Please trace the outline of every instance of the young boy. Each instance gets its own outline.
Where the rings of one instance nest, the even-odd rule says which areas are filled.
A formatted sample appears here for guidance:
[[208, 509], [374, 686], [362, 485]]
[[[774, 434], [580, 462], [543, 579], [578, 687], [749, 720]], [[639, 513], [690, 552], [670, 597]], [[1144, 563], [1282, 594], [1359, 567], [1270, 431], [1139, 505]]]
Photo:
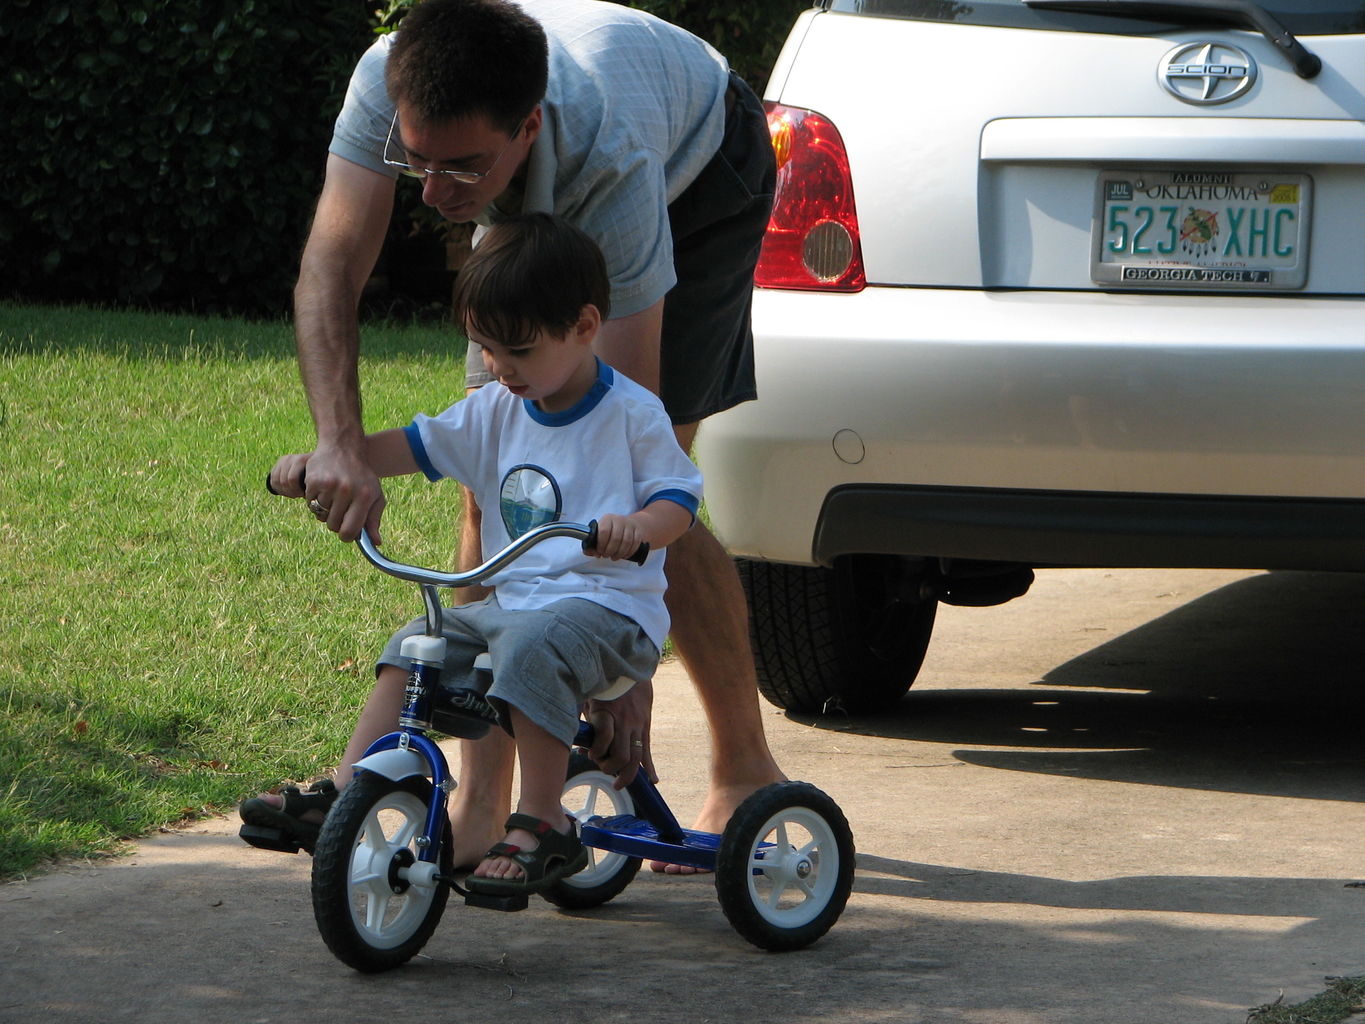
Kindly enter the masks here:
[[[500, 222], [489, 231], [458, 276], [454, 309], [497, 383], [486, 386], [435, 417], [418, 415], [409, 427], [366, 436], [366, 460], [379, 477], [423, 472], [432, 481], [451, 476], [470, 486], [481, 508], [483, 550], [496, 551], [535, 525], [558, 520], [599, 521], [597, 550], [586, 555], [577, 541], [562, 538], [541, 543], [491, 579], [494, 593], [483, 601], [446, 610], [447, 660], [443, 681], [470, 686], [475, 653], [490, 652], [494, 681], [488, 695], [515, 737], [521, 772], [519, 800], [503, 841], [490, 849], [466, 883], [473, 890], [499, 895], [538, 891], [585, 866], [588, 857], [559, 801], [580, 705], [621, 675], [645, 682], [653, 675], [668, 626], [662, 549], [689, 529], [700, 501], [700, 474], [677, 443], [669, 420], [656, 396], [597, 361], [591, 345], [609, 306], [609, 284], [600, 250], [584, 233], [551, 215], [533, 214]], [[336, 776], [338, 790], [350, 780], [351, 764], [374, 739], [395, 728], [409, 668], [397, 653], [403, 637], [423, 629], [420, 619], [395, 635], [379, 660], [377, 681]], [[299, 483], [309, 454], [283, 456], [271, 472], [272, 487], [284, 495], [303, 496]], [[646, 541], [652, 552], [642, 568], [625, 560]]]

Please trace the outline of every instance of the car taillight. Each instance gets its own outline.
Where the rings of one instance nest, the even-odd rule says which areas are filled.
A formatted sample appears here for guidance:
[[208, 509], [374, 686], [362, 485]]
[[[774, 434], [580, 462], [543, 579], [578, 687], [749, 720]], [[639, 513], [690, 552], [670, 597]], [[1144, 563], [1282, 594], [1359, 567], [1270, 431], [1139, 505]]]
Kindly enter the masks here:
[[757, 287], [858, 292], [866, 286], [848, 157], [839, 132], [829, 120], [816, 112], [769, 103], [765, 104], [778, 171], [773, 210], [755, 274]]

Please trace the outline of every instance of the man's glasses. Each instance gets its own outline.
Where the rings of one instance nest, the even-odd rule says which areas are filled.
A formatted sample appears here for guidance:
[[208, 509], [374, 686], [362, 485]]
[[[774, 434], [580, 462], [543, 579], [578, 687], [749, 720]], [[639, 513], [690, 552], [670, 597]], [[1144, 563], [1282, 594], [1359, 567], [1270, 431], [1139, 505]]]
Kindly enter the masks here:
[[476, 184], [482, 181], [491, 173], [514, 139], [519, 136], [526, 123], [525, 117], [511, 134], [486, 171], [481, 172], [417, 167], [398, 157], [406, 158], [407, 154], [397, 137], [397, 115], [395, 111], [384, 150], [383, 161], [387, 166], [394, 167], [402, 174], [421, 180], [434, 176], [464, 184]]

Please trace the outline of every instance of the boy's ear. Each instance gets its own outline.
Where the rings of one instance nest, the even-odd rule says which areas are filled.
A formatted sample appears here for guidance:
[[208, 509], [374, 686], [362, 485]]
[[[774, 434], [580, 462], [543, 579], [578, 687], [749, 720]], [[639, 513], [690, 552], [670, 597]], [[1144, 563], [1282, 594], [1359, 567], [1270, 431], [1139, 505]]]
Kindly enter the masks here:
[[579, 317], [571, 333], [574, 340], [581, 343], [592, 344], [601, 326], [601, 317], [600, 312], [594, 304], [586, 304], [580, 310]]

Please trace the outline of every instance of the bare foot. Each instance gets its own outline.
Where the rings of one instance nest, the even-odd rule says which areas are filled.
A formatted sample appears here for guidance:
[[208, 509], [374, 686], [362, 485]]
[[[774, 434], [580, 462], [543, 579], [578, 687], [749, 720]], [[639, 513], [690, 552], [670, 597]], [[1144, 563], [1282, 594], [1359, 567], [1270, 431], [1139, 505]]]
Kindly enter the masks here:
[[[785, 781], [785, 777], [779, 772], [774, 777], [754, 783], [738, 783], [731, 785], [713, 784], [705, 802], [692, 827], [696, 831], [718, 834], [722, 833], [734, 812], [745, 799], [764, 786], [776, 782]], [[690, 875], [707, 873], [704, 869], [652, 860], [648, 865], [652, 872], [673, 875]]]
[[[495, 843], [503, 840], [503, 830], [497, 823], [499, 815], [477, 814], [473, 809], [451, 806], [450, 815], [453, 841], [452, 846], [452, 863], [457, 870], [480, 866], [485, 854]], [[499, 816], [505, 819], [506, 810]], [[528, 848], [536, 846], [534, 840]]]
[[709, 874], [709, 870], [691, 865], [686, 865], [657, 861], [650, 861], [649, 866], [652, 872], [679, 876], [688, 875]]

